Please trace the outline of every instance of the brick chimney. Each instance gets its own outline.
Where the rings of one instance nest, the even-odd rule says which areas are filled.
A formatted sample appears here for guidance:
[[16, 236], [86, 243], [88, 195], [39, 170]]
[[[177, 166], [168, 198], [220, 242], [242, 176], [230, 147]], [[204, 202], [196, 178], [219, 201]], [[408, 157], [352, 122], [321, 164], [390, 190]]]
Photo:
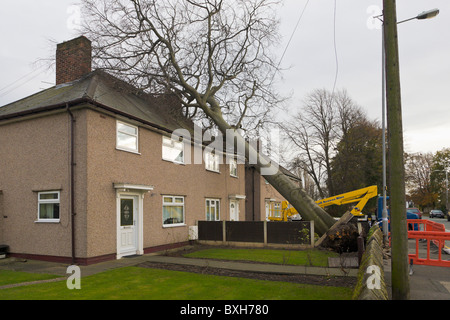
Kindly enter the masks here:
[[91, 72], [92, 49], [90, 40], [83, 36], [58, 44], [56, 52], [56, 85], [73, 81], [79, 79], [83, 76]]

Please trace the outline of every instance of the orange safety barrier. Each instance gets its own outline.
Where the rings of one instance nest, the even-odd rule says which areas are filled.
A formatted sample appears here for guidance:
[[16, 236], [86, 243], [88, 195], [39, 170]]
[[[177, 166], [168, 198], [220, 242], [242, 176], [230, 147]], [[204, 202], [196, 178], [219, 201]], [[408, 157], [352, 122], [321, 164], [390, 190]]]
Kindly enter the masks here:
[[[446, 267], [450, 267], [450, 260], [442, 260], [442, 250], [445, 246], [445, 241], [450, 241], [450, 232], [445, 232], [445, 226], [442, 224], [427, 220], [418, 219], [410, 220], [408, 219], [406, 223], [416, 225], [419, 227], [412, 230], [408, 231], [408, 239], [415, 239], [416, 243], [415, 248], [415, 253], [408, 255], [409, 259], [413, 261], [414, 264]], [[419, 258], [419, 241], [427, 241], [426, 258], [422, 254]], [[432, 241], [438, 249], [438, 258], [431, 258], [430, 250]], [[418, 228], [418, 231], [413, 230]]]
[[430, 220], [422, 219], [408, 219], [407, 221], [408, 223], [419, 227], [418, 230], [415, 230], [416, 228], [413, 228], [415, 231], [432, 231], [444, 232], [446, 231], [445, 226], [444, 224], [435, 222]]

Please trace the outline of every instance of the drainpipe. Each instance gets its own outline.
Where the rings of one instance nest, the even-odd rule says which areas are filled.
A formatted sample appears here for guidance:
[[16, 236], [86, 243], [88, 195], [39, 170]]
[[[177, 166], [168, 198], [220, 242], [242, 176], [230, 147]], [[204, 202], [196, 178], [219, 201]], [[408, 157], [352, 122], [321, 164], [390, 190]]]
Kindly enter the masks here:
[[70, 144], [70, 203], [71, 225], [71, 231], [72, 253], [72, 264], [75, 265], [75, 224], [74, 226], [75, 221], [74, 202], [74, 168], [75, 164], [74, 159], [74, 125], [75, 121], [74, 116], [70, 109], [69, 104], [66, 104], [66, 109], [70, 117], [70, 138], [69, 136]]

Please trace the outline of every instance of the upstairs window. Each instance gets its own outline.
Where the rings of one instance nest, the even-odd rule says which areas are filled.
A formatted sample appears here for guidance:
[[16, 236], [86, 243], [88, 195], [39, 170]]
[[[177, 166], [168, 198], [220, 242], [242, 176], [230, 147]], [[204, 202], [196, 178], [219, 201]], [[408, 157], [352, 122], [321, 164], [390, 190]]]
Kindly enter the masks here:
[[208, 170], [216, 172], [219, 172], [219, 167], [220, 159], [219, 155], [214, 154], [210, 152], [206, 152], [205, 155], [205, 168]]
[[125, 151], [133, 152], [137, 153], [139, 152], [138, 147], [138, 127], [133, 125], [128, 124], [117, 120], [116, 131], [116, 148]]
[[233, 177], [238, 177], [238, 170], [237, 163], [236, 159], [230, 159], [229, 166], [230, 164], [230, 175]]
[[38, 192], [38, 221], [43, 222], [60, 222], [60, 191], [50, 191], [48, 192]]
[[177, 163], [184, 164], [184, 143], [179, 141], [172, 140], [171, 138], [163, 136], [162, 149], [162, 156], [163, 160], [171, 161], [172, 162]]

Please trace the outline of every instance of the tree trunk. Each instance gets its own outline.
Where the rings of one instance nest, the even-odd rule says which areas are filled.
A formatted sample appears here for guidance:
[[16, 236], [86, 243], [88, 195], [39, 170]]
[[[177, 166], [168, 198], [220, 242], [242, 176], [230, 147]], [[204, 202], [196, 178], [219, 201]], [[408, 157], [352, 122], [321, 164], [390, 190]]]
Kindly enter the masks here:
[[279, 170], [279, 166], [261, 153], [247, 141], [235, 130], [230, 135], [230, 129], [233, 129], [225, 120], [222, 115], [218, 103], [213, 97], [209, 97], [208, 102], [212, 108], [202, 108], [214, 122], [222, 133], [226, 138], [227, 146], [245, 146], [245, 155], [240, 155], [245, 157], [256, 169], [300, 214], [305, 220], [314, 221], [314, 229], [320, 237], [326, 233], [336, 222], [328, 213], [317, 205], [306, 193], [301, 187], [297, 186], [285, 175]]
[[[277, 173], [270, 175], [266, 175], [262, 174], [269, 183], [298, 211], [304, 220], [314, 221], [314, 230], [321, 236], [327, 232], [336, 222], [330, 215], [316, 204], [306, 193], [303, 189], [297, 186], [285, 175], [277, 168]], [[261, 167], [259, 169], [261, 172]], [[263, 167], [262, 167], [264, 169], [268, 169]]]

